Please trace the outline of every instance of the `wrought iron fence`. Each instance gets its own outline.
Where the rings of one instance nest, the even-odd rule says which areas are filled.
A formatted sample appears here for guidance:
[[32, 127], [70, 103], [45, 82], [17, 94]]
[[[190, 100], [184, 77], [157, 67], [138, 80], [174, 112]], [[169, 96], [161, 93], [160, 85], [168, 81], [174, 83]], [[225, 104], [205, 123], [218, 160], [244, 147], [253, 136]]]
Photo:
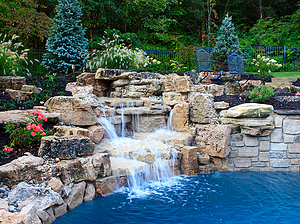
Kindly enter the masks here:
[[[268, 57], [272, 58], [278, 61], [279, 63], [284, 65], [276, 71], [300, 71], [300, 45], [285, 45], [283, 46], [274, 46], [252, 47], [240, 47], [243, 53], [245, 72], [256, 72], [255, 68], [251, 65], [251, 61], [259, 55], [264, 55]], [[197, 69], [196, 49], [166, 49], [162, 50], [146, 50], [147, 55], [156, 59], [160, 61], [161, 63], [158, 68], [159, 72], [181, 71], [188, 71], [192, 69], [198, 70]], [[33, 64], [29, 64], [29, 68], [32, 74], [45, 73], [45, 69], [40, 64], [43, 54], [47, 52], [44, 50], [32, 50], [28, 52], [28, 56], [33, 62]], [[211, 53], [212, 48], [204, 48], [207, 52]]]

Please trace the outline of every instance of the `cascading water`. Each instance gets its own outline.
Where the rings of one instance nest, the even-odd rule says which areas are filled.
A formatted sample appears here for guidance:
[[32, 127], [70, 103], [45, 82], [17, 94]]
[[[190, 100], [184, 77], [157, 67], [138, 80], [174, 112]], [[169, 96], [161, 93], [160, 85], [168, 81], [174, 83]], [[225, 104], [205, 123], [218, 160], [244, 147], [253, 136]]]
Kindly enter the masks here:
[[173, 130], [172, 125], [172, 120], [173, 112], [173, 108], [170, 112], [167, 122], [167, 130]]
[[105, 129], [110, 139], [102, 141], [102, 143], [111, 154], [111, 158], [113, 174], [116, 178], [125, 174], [121, 174], [125, 170], [127, 178], [128, 184], [131, 187], [132, 191], [138, 194], [140, 186], [143, 182], [147, 182], [151, 180], [155, 180], [162, 181], [166, 180], [174, 175], [174, 163], [176, 156], [173, 155], [172, 147], [161, 142], [149, 139], [143, 140], [132, 139], [123, 137], [119, 138], [116, 133], [114, 126], [105, 118], [99, 116], [98, 121]]

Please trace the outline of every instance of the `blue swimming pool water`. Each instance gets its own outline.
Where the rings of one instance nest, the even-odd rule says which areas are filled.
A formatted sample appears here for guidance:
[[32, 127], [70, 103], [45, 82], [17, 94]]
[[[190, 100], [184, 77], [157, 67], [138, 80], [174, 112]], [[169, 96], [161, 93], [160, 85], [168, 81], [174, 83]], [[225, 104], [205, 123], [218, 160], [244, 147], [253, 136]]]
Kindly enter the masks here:
[[153, 182], [143, 185], [135, 192], [131, 192], [129, 188], [124, 188], [114, 194], [104, 197], [97, 197], [92, 202], [83, 203], [79, 206], [65, 215], [56, 219], [55, 224], [116, 223], [140, 223], [177, 223], [233, 223], [250, 224], [255, 223], [259, 224], [296, 223], [300, 223], [300, 174], [279, 172], [274, 173], [268, 172], [229, 172], [221, 173], [217, 172], [212, 174], [203, 174], [193, 177], [179, 176], [175, 177], [164, 183]]

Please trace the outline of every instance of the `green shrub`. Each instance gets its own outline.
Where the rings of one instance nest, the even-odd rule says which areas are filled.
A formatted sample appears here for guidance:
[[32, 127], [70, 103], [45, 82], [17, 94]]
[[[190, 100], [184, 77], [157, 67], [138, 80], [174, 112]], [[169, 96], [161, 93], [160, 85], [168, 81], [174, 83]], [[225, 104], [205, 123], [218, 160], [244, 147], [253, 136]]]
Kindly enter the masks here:
[[276, 94], [276, 93], [273, 87], [269, 86], [261, 85], [257, 85], [259, 86], [255, 86], [255, 88], [251, 91], [246, 91], [245, 89], [245, 94], [248, 99], [250, 99], [251, 102], [264, 102], [268, 101], [271, 96], [275, 96]]
[[20, 123], [16, 123], [10, 122], [5, 126], [6, 132], [9, 133], [9, 138], [10, 136], [11, 143], [10, 147], [17, 147], [22, 149], [25, 148], [29, 148], [33, 145], [39, 144], [43, 136], [52, 134], [52, 130], [44, 130], [42, 126], [45, 121], [47, 121], [47, 118], [38, 110], [34, 111], [27, 111], [27, 114], [25, 115], [24, 122]]

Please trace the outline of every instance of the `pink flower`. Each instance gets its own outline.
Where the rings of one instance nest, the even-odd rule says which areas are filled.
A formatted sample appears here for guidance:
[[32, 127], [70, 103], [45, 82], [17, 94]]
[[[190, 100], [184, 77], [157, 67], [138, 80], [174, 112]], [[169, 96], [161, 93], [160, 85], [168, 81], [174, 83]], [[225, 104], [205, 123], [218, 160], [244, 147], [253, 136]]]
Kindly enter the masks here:
[[268, 88], [266, 85], [265, 88]]
[[294, 95], [296, 96], [300, 96], [300, 92], [298, 92]]
[[41, 120], [41, 116], [39, 115], [37, 119], [39, 122]]
[[294, 86], [295, 85], [291, 85], [290, 88], [293, 88]]
[[7, 151], [7, 148], [5, 146], [3, 150], [6, 151]]
[[244, 90], [244, 92], [247, 92], [247, 90]]
[[27, 130], [31, 130], [32, 127], [31, 126], [27, 126], [26, 128]]
[[41, 129], [39, 130], [44, 130], [41, 124], [38, 124], [38, 127]]
[[13, 148], [7, 149], [7, 147], [4, 147], [4, 151], [9, 152], [13, 151]]
[[35, 132], [31, 132], [31, 134], [33, 137], [37, 134]]
[[44, 132], [42, 132], [42, 135], [46, 135], [46, 133]]
[[258, 93], [258, 95], [262, 95], [262, 93]]

